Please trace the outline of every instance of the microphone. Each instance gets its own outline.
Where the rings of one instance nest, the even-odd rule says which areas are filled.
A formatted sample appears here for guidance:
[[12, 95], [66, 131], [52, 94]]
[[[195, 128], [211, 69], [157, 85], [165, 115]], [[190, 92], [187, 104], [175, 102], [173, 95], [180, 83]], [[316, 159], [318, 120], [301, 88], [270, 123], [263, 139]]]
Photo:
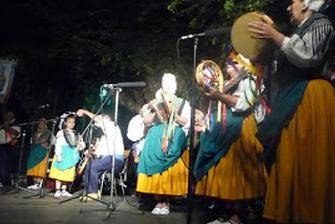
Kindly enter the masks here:
[[50, 104], [44, 104], [40, 106], [39, 105], [38, 109], [43, 109], [51, 107], [50, 106]]
[[102, 88], [107, 88], [111, 89], [118, 88], [131, 88], [146, 87], [146, 83], [144, 82], [119, 82], [121, 83], [111, 84], [106, 84], [102, 85]]
[[179, 38], [183, 40], [187, 39], [191, 39], [195, 37], [212, 36], [220, 35], [222, 34], [226, 34], [230, 32], [231, 31], [231, 27], [226, 27], [224, 28], [220, 28], [207, 30], [201, 33], [191, 34], [180, 37], [182, 38]]

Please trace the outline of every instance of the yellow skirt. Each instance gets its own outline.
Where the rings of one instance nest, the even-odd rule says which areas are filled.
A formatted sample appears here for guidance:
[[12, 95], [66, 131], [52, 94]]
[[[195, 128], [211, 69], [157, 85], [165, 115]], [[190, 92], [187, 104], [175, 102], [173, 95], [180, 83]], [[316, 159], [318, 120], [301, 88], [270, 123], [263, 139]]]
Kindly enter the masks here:
[[198, 182], [197, 182], [195, 194], [204, 196], [213, 197], [226, 200], [240, 200], [257, 198], [264, 195], [266, 184], [266, 171], [261, 159], [262, 149], [261, 145], [255, 136], [257, 130], [257, 126], [253, 114], [244, 119], [240, 137], [233, 143], [228, 152], [219, 162], [218, 164], [210, 169], [207, 176], [205, 176]]
[[41, 162], [34, 167], [32, 168], [27, 170], [27, 176], [39, 177], [43, 178], [45, 176], [46, 172], [46, 167], [48, 163], [48, 157], [46, 156]]
[[74, 167], [64, 170], [60, 170], [54, 167], [54, 163], [56, 162], [56, 154], [53, 159], [49, 175], [49, 178], [55, 179], [60, 181], [69, 182], [73, 182], [75, 179], [76, 171], [76, 167]]
[[265, 207], [263, 216], [283, 223], [291, 222], [302, 223], [335, 223], [335, 113], [335, 95], [334, 88], [327, 82], [323, 80], [314, 80], [309, 82], [302, 101], [287, 128], [283, 129], [277, 151], [277, 159], [271, 170], [266, 194]]
[[166, 171], [161, 174], [156, 174], [151, 176], [141, 173], [138, 174], [137, 187], [137, 192], [143, 193], [164, 195], [179, 196], [185, 196], [188, 192], [188, 178], [189, 170], [188, 172], [189, 158], [189, 150], [186, 150], [176, 164], [175, 164]]

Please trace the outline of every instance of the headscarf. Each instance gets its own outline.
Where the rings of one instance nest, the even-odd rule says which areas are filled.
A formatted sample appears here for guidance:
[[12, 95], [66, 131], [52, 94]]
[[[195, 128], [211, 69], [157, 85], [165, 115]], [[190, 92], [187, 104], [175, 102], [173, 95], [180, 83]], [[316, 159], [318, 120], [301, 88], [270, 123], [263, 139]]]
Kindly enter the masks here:
[[304, 0], [304, 2], [308, 7], [311, 10], [315, 12], [321, 12], [328, 8], [332, 1], [333, 0]]
[[171, 73], [164, 73], [162, 78], [162, 82], [161, 85], [164, 92], [167, 92], [172, 95], [175, 95], [177, 88], [177, 84], [175, 75]]

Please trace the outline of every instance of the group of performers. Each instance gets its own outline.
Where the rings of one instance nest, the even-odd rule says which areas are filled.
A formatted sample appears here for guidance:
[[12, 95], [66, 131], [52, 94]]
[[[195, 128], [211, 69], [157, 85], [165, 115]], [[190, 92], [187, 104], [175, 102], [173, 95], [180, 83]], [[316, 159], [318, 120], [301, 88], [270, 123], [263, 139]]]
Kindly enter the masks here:
[[[266, 63], [264, 57], [247, 58], [231, 48], [224, 65], [227, 82], [219, 82], [218, 89], [210, 85], [203, 89], [203, 95], [209, 104], [207, 115], [197, 110], [194, 129], [199, 143], [194, 167], [190, 167], [189, 149], [189, 143], [191, 116], [191, 107], [188, 101], [177, 96], [177, 79], [171, 72], [163, 74], [161, 86], [157, 91], [153, 100], [144, 105], [136, 116], [129, 123], [127, 137], [135, 142], [134, 156], [138, 172], [136, 191], [142, 195], [152, 194], [155, 201], [152, 215], [168, 215], [170, 211], [170, 202], [173, 198], [188, 195], [189, 175], [194, 175], [196, 182], [192, 188], [197, 196], [217, 200], [216, 206], [222, 207], [226, 214], [209, 223], [242, 223], [253, 210], [253, 201], [264, 199], [263, 217], [281, 223], [335, 223], [335, 171], [332, 166], [335, 161], [335, 91], [329, 80], [334, 64], [334, 51], [335, 30], [328, 18], [319, 12], [325, 8], [326, 1], [306, 0], [293, 0], [287, 9], [292, 24], [299, 28], [289, 37], [281, 33], [272, 25], [264, 21], [249, 22], [248, 27], [254, 38], [270, 40], [276, 47], [272, 62]], [[102, 131], [102, 135], [92, 144], [94, 159], [89, 160], [84, 171], [84, 186], [88, 197], [83, 199], [100, 198], [99, 185], [99, 176], [102, 172], [110, 169], [114, 156], [115, 162], [115, 172], [119, 173], [124, 168], [124, 145], [120, 129], [107, 114], [98, 115], [84, 109], [79, 109], [75, 113], [62, 115], [59, 129], [55, 139], [55, 153], [52, 161], [49, 177], [55, 180], [55, 198], [71, 196], [66, 187], [66, 183], [73, 182], [76, 174], [76, 166], [80, 159], [79, 152], [87, 146], [74, 129], [76, 117], [89, 117]], [[34, 184], [29, 188], [38, 189], [41, 185], [41, 179], [45, 176], [51, 133], [47, 128], [46, 120], [41, 119], [38, 124], [27, 165], [27, 175], [34, 176]], [[0, 143], [1, 162], [6, 159], [7, 151], [3, 150], [10, 142]], [[5, 124], [3, 129], [11, 132], [15, 138], [20, 131]], [[204, 76], [212, 76], [211, 71], [203, 69]], [[6, 176], [1, 174], [1, 182], [5, 183]]]

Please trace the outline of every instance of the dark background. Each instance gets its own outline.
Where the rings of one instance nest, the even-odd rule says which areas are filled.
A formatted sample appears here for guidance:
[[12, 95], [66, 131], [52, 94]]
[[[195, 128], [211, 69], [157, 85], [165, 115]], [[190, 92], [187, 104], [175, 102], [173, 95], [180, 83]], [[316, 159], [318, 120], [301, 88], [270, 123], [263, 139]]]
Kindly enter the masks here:
[[[143, 89], [125, 89], [121, 94], [119, 123], [124, 131], [131, 116], [145, 103], [154, 97], [154, 93], [159, 87], [162, 73], [168, 71], [176, 74], [178, 81], [178, 94], [190, 101], [190, 88], [193, 84], [192, 65], [193, 40], [180, 42], [181, 58], [176, 57], [176, 40], [182, 35], [200, 32], [207, 29], [231, 26], [238, 16], [250, 11], [257, 10], [263, 11], [270, 15], [279, 27], [287, 30], [288, 24], [286, 9], [289, 1], [269, 0], [255, 1], [245, 0], [239, 1], [225, 0], [174, 0], [170, 1], [162, 0], [93, 0], [2, 0], [0, 4], [0, 57], [17, 59], [18, 64], [10, 96], [2, 107], [14, 111], [20, 122], [32, 121], [41, 117], [54, 118], [69, 110], [74, 111], [82, 107], [95, 111], [100, 104], [99, 90], [102, 83], [114, 83], [126, 81], [146, 81], [149, 85]], [[229, 35], [200, 39], [198, 51], [199, 60], [205, 58], [220, 62], [223, 56], [223, 49], [229, 41]], [[113, 112], [113, 101], [105, 109]], [[44, 104], [50, 104], [49, 108], [37, 109]], [[196, 103], [200, 102], [198, 91], [196, 91]], [[333, 10], [330, 14], [334, 16]]]

